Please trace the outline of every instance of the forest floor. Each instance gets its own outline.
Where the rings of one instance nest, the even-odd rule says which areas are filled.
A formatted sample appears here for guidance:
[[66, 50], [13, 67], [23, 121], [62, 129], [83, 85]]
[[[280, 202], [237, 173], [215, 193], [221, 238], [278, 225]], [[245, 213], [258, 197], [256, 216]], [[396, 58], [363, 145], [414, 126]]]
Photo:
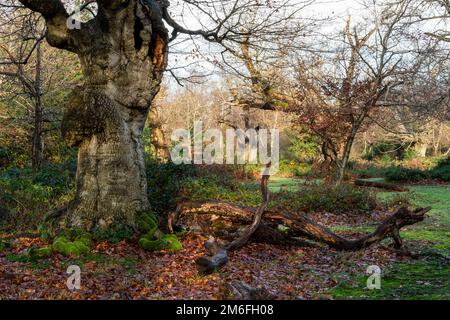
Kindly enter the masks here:
[[[194, 262], [197, 257], [204, 255], [204, 237], [188, 233], [182, 240], [183, 250], [176, 253], [142, 251], [136, 244], [124, 241], [114, 244], [106, 242], [97, 243], [89, 255], [79, 258], [68, 258], [57, 255], [39, 261], [27, 261], [22, 254], [29, 247], [48, 244], [35, 233], [7, 234], [2, 237], [14, 239], [11, 247], [0, 253], [0, 299], [226, 299], [231, 297], [228, 286], [232, 280], [241, 280], [255, 287], [263, 287], [280, 299], [450, 299], [450, 185], [428, 186], [411, 186], [409, 193], [401, 195], [408, 197], [416, 206], [429, 206], [433, 208], [424, 222], [404, 229], [402, 235], [408, 249], [417, 256], [413, 257], [393, 249], [390, 245], [391, 239], [365, 250], [356, 252], [339, 252], [325, 246], [310, 248], [289, 247], [252, 243], [230, 255], [230, 261], [220, 272], [202, 277], [198, 275]], [[317, 213], [309, 216], [324, 224], [333, 227], [334, 231], [349, 237], [358, 237], [372, 230], [376, 224], [386, 213], [376, 213], [362, 217]], [[366, 269], [370, 265], [378, 265], [382, 270], [380, 290], [367, 290], [366, 285], [367, 278]], [[66, 284], [68, 276], [66, 270], [69, 265], [78, 265], [81, 269], [81, 289], [73, 292], [68, 290]], [[276, 177], [271, 184], [271, 190], [298, 188], [297, 180]], [[396, 193], [378, 192], [379, 199], [398, 197]]]

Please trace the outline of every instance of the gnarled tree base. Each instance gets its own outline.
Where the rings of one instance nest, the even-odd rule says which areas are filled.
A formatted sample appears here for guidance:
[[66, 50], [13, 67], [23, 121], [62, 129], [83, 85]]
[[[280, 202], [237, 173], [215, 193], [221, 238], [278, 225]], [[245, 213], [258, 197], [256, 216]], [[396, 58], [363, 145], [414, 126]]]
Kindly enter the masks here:
[[[311, 245], [311, 243], [299, 239], [306, 238], [319, 243], [323, 243], [337, 250], [360, 250], [387, 238], [393, 238], [396, 247], [401, 247], [400, 229], [406, 226], [414, 224], [423, 220], [426, 214], [431, 208], [420, 208], [413, 211], [403, 207], [380, 223], [374, 232], [358, 239], [347, 239], [334, 233], [329, 229], [319, 224], [303, 215], [286, 212], [280, 212], [268, 210], [264, 211], [260, 226], [252, 236], [255, 241], [273, 243], [276, 238], [278, 243]], [[222, 201], [187, 201], [179, 204], [176, 211], [169, 219], [169, 229], [172, 224], [177, 222], [208, 235], [223, 239], [220, 245], [213, 240], [207, 241], [206, 246], [215, 250], [208, 250], [209, 255], [201, 258], [197, 262], [198, 269], [202, 274], [211, 273], [226, 264], [226, 251], [236, 249], [231, 246], [235, 239], [242, 238], [242, 234], [249, 230], [244, 226], [252, 224], [257, 210]]]
[[44, 218], [44, 222], [53, 236], [57, 235], [61, 232], [68, 229], [74, 229], [86, 232], [88, 233], [97, 231], [114, 232], [114, 231], [133, 230], [137, 233], [139, 233], [137, 222], [137, 218], [149, 211], [136, 210], [132, 207], [126, 211], [109, 211], [111, 212], [101, 211], [87, 210], [79, 199], [74, 199], [65, 206], [48, 213]]

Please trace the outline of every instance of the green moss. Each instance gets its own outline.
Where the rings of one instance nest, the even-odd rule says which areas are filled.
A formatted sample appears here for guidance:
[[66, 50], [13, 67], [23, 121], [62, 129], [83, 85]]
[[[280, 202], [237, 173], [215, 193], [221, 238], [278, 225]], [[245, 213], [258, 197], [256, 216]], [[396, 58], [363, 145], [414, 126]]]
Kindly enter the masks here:
[[46, 247], [37, 248], [33, 248], [29, 250], [28, 254], [30, 258], [30, 259], [35, 260], [46, 258], [52, 256], [53, 253], [52, 248], [51, 246], [44, 246]]
[[72, 241], [65, 236], [60, 236], [55, 238], [52, 247], [53, 251], [57, 252], [65, 256], [78, 256], [87, 254], [90, 252], [91, 238], [89, 235], [82, 235], [77, 237]]
[[163, 235], [161, 238], [154, 240], [148, 237], [148, 235], [142, 237], [139, 241], [139, 246], [146, 250], [155, 251], [173, 251], [173, 252], [182, 250], [182, 246], [177, 237], [171, 233], [167, 235]]
[[155, 251], [178, 251], [182, 249], [182, 246], [178, 239], [176, 235], [170, 234], [166, 235], [161, 232], [158, 228], [159, 222], [155, 214], [150, 213], [146, 213], [141, 215], [138, 219], [138, 228], [140, 232], [144, 234], [139, 240], [138, 244], [142, 248], [146, 250]]
[[159, 222], [155, 214], [151, 213], [147, 213], [139, 216], [137, 220], [137, 224], [139, 232], [144, 233], [154, 232], [158, 229], [159, 223]]

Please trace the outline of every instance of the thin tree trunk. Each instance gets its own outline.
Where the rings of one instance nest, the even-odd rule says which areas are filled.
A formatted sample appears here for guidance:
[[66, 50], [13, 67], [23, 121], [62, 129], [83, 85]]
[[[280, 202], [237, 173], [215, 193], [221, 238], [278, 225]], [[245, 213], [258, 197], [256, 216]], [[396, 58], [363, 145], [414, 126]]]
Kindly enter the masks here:
[[35, 171], [39, 170], [41, 166], [42, 158], [42, 99], [41, 101], [42, 91], [41, 89], [42, 85], [42, 80], [41, 76], [42, 68], [42, 52], [41, 43], [39, 42], [36, 47], [36, 56], [35, 79], [34, 97], [35, 99], [34, 122], [33, 138], [32, 149], [32, 166]]
[[440, 150], [442, 137], [443, 127], [443, 123], [441, 123], [440, 122], [439, 127], [437, 130], [437, 135], [436, 133], [436, 129], [433, 129], [433, 137], [434, 139], [433, 144], [434, 152], [434, 156], [438, 157], [440, 154]]
[[348, 136], [341, 159], [337, 164], [338, 166], [337, 170], [336, 185], [340, 185], [344, 179], [350, 156], [351, 151], [354, 143], [355, 138], [366, 116], [366, 112], [364, 110], [352, 125], [352, 127]]

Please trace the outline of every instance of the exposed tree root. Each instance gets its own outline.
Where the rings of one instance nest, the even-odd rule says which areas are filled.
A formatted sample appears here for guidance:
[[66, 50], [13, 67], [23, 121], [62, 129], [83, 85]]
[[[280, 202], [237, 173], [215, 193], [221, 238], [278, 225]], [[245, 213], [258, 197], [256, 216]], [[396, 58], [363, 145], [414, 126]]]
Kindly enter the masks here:
[[371, 187], [383, 189], [392, 191], [403, 192], [408, 192], [409, 190], [408, 188], [401, 186], [393, 184], [382, 182], [374, 181], [370, 181], [358, 179], [353, 183], [358, 186], [367, 187]]

